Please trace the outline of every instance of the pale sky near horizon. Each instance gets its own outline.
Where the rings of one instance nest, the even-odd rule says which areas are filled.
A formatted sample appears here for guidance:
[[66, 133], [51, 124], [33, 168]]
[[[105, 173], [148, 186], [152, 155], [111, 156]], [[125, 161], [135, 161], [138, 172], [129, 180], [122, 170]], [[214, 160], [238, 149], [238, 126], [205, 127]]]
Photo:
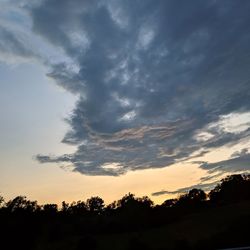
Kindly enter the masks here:
[[108, 203], [120, 198], [129, 191], [139, 196], [148, 195], [156, 204], [196, 186], [208, 190], [227, 174], [250, 172], [250, 30], [250, 1], [242, 1], [240, 5], [232, 1], [206, 1], [202, 4], [197, 1], [170, 1], [154, 0], [136, 1], [40, 0], [34, 1], [0, 0], [0, 194], [8, 200], [18, 195], [24, 195], [41, 203], [80, 200], [99, 195]]

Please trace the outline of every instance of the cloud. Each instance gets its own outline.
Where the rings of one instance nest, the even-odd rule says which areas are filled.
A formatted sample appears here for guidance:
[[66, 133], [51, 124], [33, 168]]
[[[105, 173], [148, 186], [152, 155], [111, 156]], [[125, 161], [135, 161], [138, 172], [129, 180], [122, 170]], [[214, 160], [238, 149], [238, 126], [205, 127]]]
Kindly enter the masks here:
[[248, 154], [248, 150], [249, 149], [245, 148], [240, 151], [238, 151], [234, 152], [231, 156], [233, 158], [237, 158], [246, 156]]
[[[119, 175], [125, 173], [130, 170], [165, 167], [174, 163], [176, 157], [186, 156], [181, 152], [174, 152], [174, 148], [164, 150], [164, 143], [163, 138], [172, 140], [174, 145], [173, 134], [182, 131], [185, 123], [183, 122], [182, 126], [176, 127], [176, 124], [172, 124], [157, 126], [145, 126], [137, 128], [126, 129], [112, 134], [103, 134], [101, 135], [89, 132], [88, 136], [90, 136], [89, 140], [78, 146], [78, 150], [74, 154], [56, 157], [54, 156], [45, 156], [39, 155], [37, 158], [40, 163], [48, 162], [56, 162], [61, 163], [71, 161], [74, 165], [76, 171], [86, 174], [95, 175]], [[117, 168], [107, 168], [107, 164], [111, 165], [115, 163]]]
[[22, 24], [23, 26], [27, 25], [27, 18], [28, 20], [27, 13], [25, 15], [21, 7], [21, 3], [16, 3], [13, 1], [7, 2], [9, 1], [1, 1], [0, 18], [0, 62], [11, 62], [17, 60], [21, 61], [30, 58], [35, 57], [36, 52], [32, 50], [32, 46], [27, 36], [27, 29], [22, 29]]
[[46, 66], [57, 63], [67, 62], [68, 66], [73, 63], [70, 58], [65, 55], [62, 50], [58, 48], [39, 35], [34, 33], [32, 30], [32, 22], [31, 17], [29, 13], [30, 8], [37, 6], [41, 0], [35, 0], [31, 2], [27, 0], [19, 0], [21, 1], [13, 0], [1, 0], [0, 19], [0, 63], [11, 64], [18, 64], [28, 62], [33, 62], [35, 61], [46, 65]]
[[[220, 129], [225, 123], [217, 124], [225, 115], [245, 113], [250, 109], [249, 47], [250, 37], [249, 1], [242, 1], [240, 5], [233, 1], [212, 1], [202, 2], [197, 0], [189, 1], [119, 1], [41, 0], [40, 2], [26, 7], [33, 24], [32, 29], [34, 33], [65, 54], [65, 60], [56, 63], [48, 59], [50, 70], [48, 74], [59, 85], [78, 97], [78, 102], [67, 121], [70, 128], [61, 142], [78, 146], [76, 152], [70, 155], [52, 156], [40, 155], [36, 157], [41, 163], [50, 162], [72, 165], [75, 171], [88, 175], [120, 175], [132, 170], [163, 167], [188, 159], [203, 147], [204, 152], [240, 140], [245, 132]], [[198, 134], [207, 129], [207, 134]], [[207, 128], [208, 124], [218, 125]]]
[[205, 191], [209, 191], [213, 189], [219, 182], [220, 181], [215, 181], [217, 182], [206, 183], [202, 183], [195, 185], [190, 186], [182, 188], [172, 191], [160, 190], [162, 191], [155, 192], [150, 195], [155, 196], [159, 196], [167, 194], [171, 194], [171, 195], [187, 193], [189, 191], [193, 189], [201, 189]]
[[218, 179], [220, 177], [221, 180], [223, 176], [223, 173], [219, 172], [220, 173], [216, 173], [212, 175], [205, 176], [201, 178], [200, 179], [200, 180], [203, 184], [203, 182], [211, 181], [213, 179]]
[[230, 159], [213, 163], [209, 163], [205, 162], [200, 165], [201, 168], [207, 170], [211, 173], [218, 171], [224, 173], [226, 173], [231, 172], [229, 173], [237, 172], [241, 171], [248, 172], [250, 171], [250, 154], [248, 153], [248, 149], [244, 149], [240, 152], [235, 152]]
[[25, 42], [20, 39], [20, 35], [18, 36], [14, 36], [14, 34], [3, 27], [0, 26], [0, 52], [3, 53], [10, 54], [14, 54], [17, 56], [25, 57], [29, 57], [33, 56], [33, 54], [31, 50], [25, 46]]

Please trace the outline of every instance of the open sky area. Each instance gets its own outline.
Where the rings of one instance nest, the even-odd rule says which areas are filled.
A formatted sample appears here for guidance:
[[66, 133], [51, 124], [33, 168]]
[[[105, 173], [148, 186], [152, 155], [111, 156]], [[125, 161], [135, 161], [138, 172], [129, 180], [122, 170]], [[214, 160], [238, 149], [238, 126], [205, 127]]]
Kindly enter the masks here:
[[250, 0], [218, 0], [69, 0], [0, 0], [0, 195], [8, 199], [23, 195], [43, 203], [79, 200], [84, 200], [92, 196], [100, 196], [108, 203], [120, 198], [130, 191], [138, 196], [148, 195], [156, 204], [196, 186], [209, 191], [222, 178], [230, 174], [250, 172]]

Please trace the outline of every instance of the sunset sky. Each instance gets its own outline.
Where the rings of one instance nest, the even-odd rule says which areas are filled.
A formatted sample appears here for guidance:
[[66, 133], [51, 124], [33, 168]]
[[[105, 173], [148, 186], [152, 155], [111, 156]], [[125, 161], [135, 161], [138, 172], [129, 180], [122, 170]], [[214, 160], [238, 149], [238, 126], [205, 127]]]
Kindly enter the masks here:
[[108, 203], [130, 192], [139, 196], [148, 195], [156, 204], [194, 187], [209, 190], [222, 178], [230, 174], [250, 171], [250, 0], [214, 0], [56, 0], [0, 0], [0, 195], [8, 199], [22, 194], [41, 203], [80, 200], [99, 195]]

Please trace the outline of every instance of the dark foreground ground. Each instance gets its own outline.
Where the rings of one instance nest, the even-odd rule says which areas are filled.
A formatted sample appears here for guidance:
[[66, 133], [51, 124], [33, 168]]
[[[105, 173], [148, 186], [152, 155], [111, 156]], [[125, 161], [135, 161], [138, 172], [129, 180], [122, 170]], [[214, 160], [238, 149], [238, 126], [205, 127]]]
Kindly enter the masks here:
[[[10, 221], [1, 224], [1, 244], [6, 247], [0, 249], [15, 249], [58, 250], [103, 249], [128, 250], [129, 249], [212, 249], [217, 249], [229, 247], [241, 247], [250, 245], [250, 201], [242, 203], [214, 208], [206, 211], [186, 215], [177, 220], [166, 225], [154, 226], [144, 229], [143, 227], [133, 230], [133, 225], [131, 228], [123, 229], [107, 228], [107, 232], [101, 230], [102, 232], [93, 229], [89, 230], [84, 226], [85, 221], [69, 221], [61, 218], [53, 219], [50, 221], [38, 221], [34, 226], [34, 221], [24, 221], [21, 219], [12, 218], [16, 221]], [[96, 225], [101, 227], [102, 221], [98, 221]], [[114, 227], [119, 225], [111, 225]]]
[[214, 249], [228, 247], [246, 246], [250, 245], [250, 203], [246, 204], [240, 204], [233, 206], [220, 208], [220, 209], [210, 211], [186, 216], [179, 221], [168, 225], [146, 230], [137, 231], [129, 233], [105, 235], [98, 237], [99, 249], [111, 249], [111, 242], [114, 249], [124, 250], [127, 249], [175, 249]]

